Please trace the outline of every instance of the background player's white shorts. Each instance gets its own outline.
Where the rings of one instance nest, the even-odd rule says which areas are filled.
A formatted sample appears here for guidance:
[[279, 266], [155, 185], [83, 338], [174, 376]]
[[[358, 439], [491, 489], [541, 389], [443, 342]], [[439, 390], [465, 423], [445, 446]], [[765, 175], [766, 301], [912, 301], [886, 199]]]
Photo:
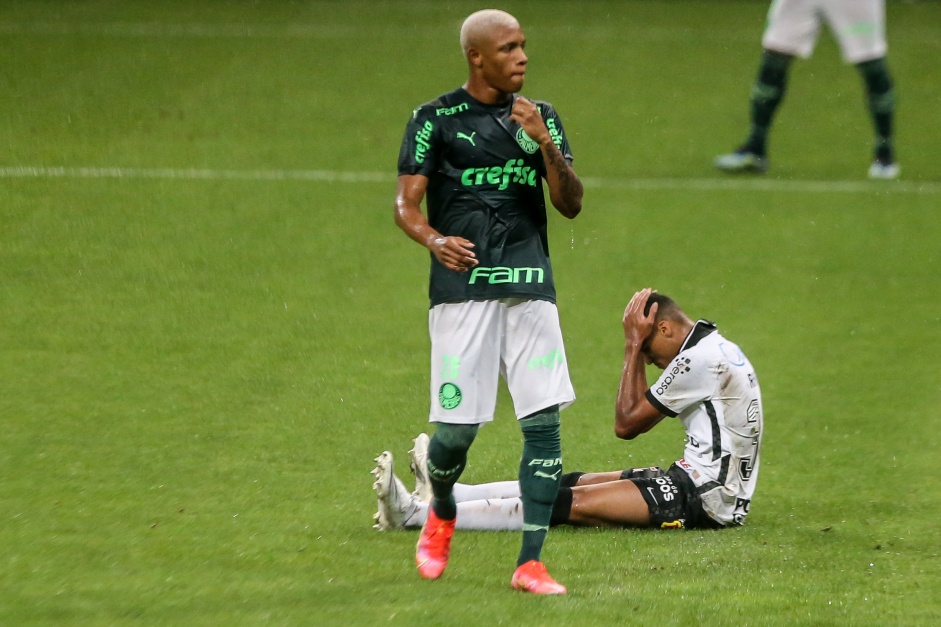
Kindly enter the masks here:
[[818, 37], [822, 20], [826, 22], [839, 43], [844, 61], [855, 64], [885, 56], [887, 51], [885, 32], [885, 0], [774, 0], [769, 9], [767, 27], [762, 38], [762, 46], [767, 49], [804, 58], [810, 57]]
[[518, 419], [556, 404], [562, 408], [572, 403], [575, 397], [568, 370], [557, 307], [554, 303], [538, 300], [502, 299], [436, 305], [429, 311], [429, 329], [431, 340], [431, 402], [430, 421], [463, 424], [477, 424], [493, 421], [500, 374], [505, 377]]

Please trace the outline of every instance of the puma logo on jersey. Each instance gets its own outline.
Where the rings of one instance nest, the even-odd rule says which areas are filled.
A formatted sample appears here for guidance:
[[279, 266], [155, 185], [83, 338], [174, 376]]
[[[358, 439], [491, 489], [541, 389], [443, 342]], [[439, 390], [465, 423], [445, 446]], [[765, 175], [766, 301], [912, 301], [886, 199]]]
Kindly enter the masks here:
[[462, 132], [457, 132], [456, 136], [459, 139], [465, 139], [471, 143], [472, 145], [476, 147], [475, 142], [473, 138], [476, 132], [472, 132], [470, 136], [467, 135]]
[[548, 479], [553, 480], [557, 479], [559, 475], [562, 471], [561, 467], [559, 470], [552, 474], [549, 474], [538, 470], [533, 473], [535, 477], [547, 478]]

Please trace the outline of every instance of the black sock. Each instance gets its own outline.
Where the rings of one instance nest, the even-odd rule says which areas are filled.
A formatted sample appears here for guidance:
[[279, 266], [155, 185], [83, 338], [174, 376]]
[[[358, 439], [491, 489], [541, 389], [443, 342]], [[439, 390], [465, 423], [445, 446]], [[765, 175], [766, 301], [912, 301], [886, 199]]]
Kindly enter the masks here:
[[758, 74], [753, 86], [750, 100], [751, 106], [751, 127], [749, 135], [741, 149], [751, 152], [763, 157], [767, 154], [767, 139], [775, 112], [785, 95], [788, 69], [791, 57], [764, 50], [761, 59]]
[[893, 132], [893, 121], [895, 106], [895, 93], [893, 87], [893, 83], [884, 58], [881, 58], [857, 64], [866, 86], [868, 107], [875, 131], [874, 157], [884, 163], [891, 163], [894, 159], [892, 140]]
[[555, 526], [568, 523], [572, 505], [573, 498], [572, 487], [560, 486], [557, 497], [553, 505], [550, 522], [550, 526]]

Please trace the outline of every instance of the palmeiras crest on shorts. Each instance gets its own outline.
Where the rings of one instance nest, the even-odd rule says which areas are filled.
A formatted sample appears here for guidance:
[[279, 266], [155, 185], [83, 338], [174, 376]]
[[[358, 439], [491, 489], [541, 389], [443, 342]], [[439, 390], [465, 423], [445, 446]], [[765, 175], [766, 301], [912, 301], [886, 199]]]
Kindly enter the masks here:
[[449, 410], [456, 408], [461, 403], [462, 397], [461, 390], [454, 384], [449, 382], [443, 384], [439, 390], [438, 398], [440, 404], [444, 409]]
[[528, 154], [534, 154], [539, 148], [538, 142], [530, 138], [523, 128], [520, 128], [516, 134], [516, 140], [522, 149]]

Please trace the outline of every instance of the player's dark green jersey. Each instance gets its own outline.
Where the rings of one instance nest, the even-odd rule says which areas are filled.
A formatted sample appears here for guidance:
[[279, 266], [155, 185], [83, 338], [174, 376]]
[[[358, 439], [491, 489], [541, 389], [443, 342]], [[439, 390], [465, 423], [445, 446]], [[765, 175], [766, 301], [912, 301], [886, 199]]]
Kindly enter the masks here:
[[[513, 297], [555, 301], [555, 290], [548, 248], [546, 207], [542, 183], [546, 170], [539, 146], [510, 117], [512, 102], [502, 105], [485, 105], [460, 88], [415, 109], [407, 126], [398, 161], [398, 174], [422, 174], [430, 179], [425, 197], [429, 224], [444, 236], [461, 236], [472, 242], [479, 265], [468, 272], [459, 273], [446, 269], [432, 254], [429, 291], [432, 306], [440, 303]], [[560, 119], [549, 103], [535, 101], [555, 144], [570, 163], [572, 158]]]

